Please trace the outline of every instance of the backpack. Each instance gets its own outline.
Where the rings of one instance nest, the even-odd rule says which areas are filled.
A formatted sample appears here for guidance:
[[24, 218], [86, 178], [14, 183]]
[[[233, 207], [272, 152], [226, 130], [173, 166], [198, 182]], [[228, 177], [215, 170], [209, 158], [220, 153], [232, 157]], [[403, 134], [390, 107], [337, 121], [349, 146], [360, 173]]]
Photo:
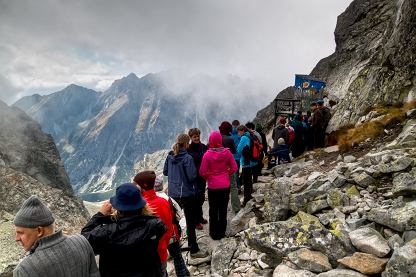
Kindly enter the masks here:
[[[169, 196], [168, 201], [169, 203], [171, 208], [172, 214], [172, 224], [176, 226], [177, 228], [179, 237], [181, 237], [182, 233], [182, 229], [179, 223], [180, 221], [180, 217], [178, 209], [175, 206], [171, 198]], [[176, 242], [175, 231], [172, 236], [172, 240], [173, 238]]]
[[294, 142], [295, 136], [295, 132], [289, 127], [288, 129], [287, 127], [288, 133], [288, 145], [292, 144], [293, 140]]
[[253, 161], [258, 161], [260, 157], [261, 151], [262, 153], [263, 146], [260, 142], [259, 138], [255, 135], [252, 133], [251, 132], [249, 137], [250, 141], [250, 160]]

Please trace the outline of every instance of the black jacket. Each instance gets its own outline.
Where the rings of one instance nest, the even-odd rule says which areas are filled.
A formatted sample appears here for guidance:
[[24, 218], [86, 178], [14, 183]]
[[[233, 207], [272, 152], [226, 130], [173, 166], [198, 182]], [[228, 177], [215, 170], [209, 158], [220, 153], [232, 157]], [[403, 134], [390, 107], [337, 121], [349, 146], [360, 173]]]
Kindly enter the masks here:
[[192, 142], [187, 150], [187, 151], [192, 157], [194, 161], [197, 172], [197, 181], [196, 179], [197, 184], [197, 188], [199, 193], [205, 193], [206, 183], [205, 179], [200, 176], [199, 173], [199, 169], [201, 165], [203, 156], [208, 149], [208, 148], [205, 144], [201, 143], [197, 144], [193, 143]]
[[110, 216], [105, 216], [98, 211], [82, 230], [81, 234], [87, 238], [93, 249], [96, 255], [100, 255], [99, 266], [101, 277], [123, 277], [145, 277], [162, 276], [161, 264], [157, 249], [159, 240], [167, 229], [163, 223], [159, 218], [152, 216], [135, 216], [123, 217], [117, 221], [113, 221]]
[[272, 136], [274, 141], [273, 148], [276, 148], [278, 145], [278, 140], [279, 138], [283, 138], [285, 140], [285, 144], [289, 144], [288, 143], [289, 136], [288, 131], [284, 125], [278, 125], [273, 131], [273, 132]]

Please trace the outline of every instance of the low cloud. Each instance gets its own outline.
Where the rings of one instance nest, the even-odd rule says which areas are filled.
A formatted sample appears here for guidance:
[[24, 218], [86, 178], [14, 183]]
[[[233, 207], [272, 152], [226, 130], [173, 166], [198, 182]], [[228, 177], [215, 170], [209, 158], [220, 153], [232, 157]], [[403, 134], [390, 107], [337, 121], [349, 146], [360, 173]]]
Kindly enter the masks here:
[[254, 80], [268, 89], [270, 97], [283, 88], [292, 84], [295, 73], [308, 73], [320, 59], [332, 53], [335, 48], [333, 34], [337, 15], [344, 11], [351, 0], [329, 0], [311, 1], [307, 0], [279, 1], [268, 0], [260, 2], [248, 0], [212, 1], [195, 0], [175, 1], [117, 1], [103, 0], [81, 1], [46, 0], [32, 1], [28, 0], [0, 1], [0, 72], [16, 90], [0, 91], [0, 99], [8, 101], [15, 95], [21, 95], [37, 92], [43, 93], [74, 83], [102, 91], [113, 80], [132, 72], [140, 76], [153, 72], [176, 69], [213, 75], [234, 75]]

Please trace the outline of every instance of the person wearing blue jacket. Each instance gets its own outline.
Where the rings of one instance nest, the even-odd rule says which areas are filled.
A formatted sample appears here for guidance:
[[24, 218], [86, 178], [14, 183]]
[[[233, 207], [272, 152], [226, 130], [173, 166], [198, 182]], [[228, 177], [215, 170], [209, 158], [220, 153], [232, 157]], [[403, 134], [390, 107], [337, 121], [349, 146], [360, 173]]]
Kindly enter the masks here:
[[202, 258], [208, 256], [208, 253], [199, 249], [196, 238], [196, 232], [195, 230], [197, 223], [198, 225], [196, 212], [197, 200], [196, 196], [197, 194], [197, 171], [192, 156], [188, 154], [187, 150], [189, 146], [190, 137], [186, 134], [179, 134], [173, 147], [173, 151], [169, 153], [165, 161], [163, 174], [168, 177], [168, 195], [172, 198], [183, 208], [187, 227], [188, 240], [188, 244], [190, 248], [190, 254], [191, 258]]
[[[237, 147], [240, 141], [240, 137], [238, 134], [237, 128], [240, 124], [241, 123], [237, 120], [233, 120], [232, 123], [232, 128], [231, 137], [232, 137], [234, 141], [234, 145]], [[239, 174], [239, 170], [236, 171], [235, 176], [237, 184], [239, 191], [241, 190], [241, 180]], [[236, 153], [233, 153], [234, 158], [237, 164], [238, 170], [240, 167], [240, 160], [241, 156], [236, 150]]]
[[240, 141], [237, 148], [237, 153], [241, 154], [240, 161], [240, 165], [242, 168], [242, 184], [244, 188], [244, 197], [243, 206], [245, 206], [248, 201], [252, 198], [253, 186], [252, 180], [253, 169], [257, 166], [257, 162], [251, 159], [251, 142], [250, 133], [246, 126], [240, 125], [237, 129], [238, 133], [240, 137]]

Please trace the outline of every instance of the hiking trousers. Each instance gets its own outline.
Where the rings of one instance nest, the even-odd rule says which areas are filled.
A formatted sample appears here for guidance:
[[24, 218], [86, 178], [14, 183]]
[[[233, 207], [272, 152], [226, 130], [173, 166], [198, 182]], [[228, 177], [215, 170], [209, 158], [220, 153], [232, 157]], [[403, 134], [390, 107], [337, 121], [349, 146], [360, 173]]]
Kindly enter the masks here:
[[199, 251], [199, 247], [198, 247], [195, 228], [197, 224], [196, 220], [197, 216], [196, 214], [197, 210], [196, 205], [197, 207], [197, 201], [196, 196], [189, 196], [191, 197], [174, 198], [175, 201], [180, 205], [184, 212], [186, 222], [186, 226], [188, 239], [188, 246], [190, 247], [190, 251], [191, 253], [195, 253]]
[[241, 205], [238, 193], [238, 188], [236, 180], [237, 180], [236, 176], [237, 175], [233, 174], [231, 175], [230, 176], [230, 191], [231, 203], [232, 209], [235, 214], [238, 213], [241, 208]]
[[243, 205], [245, 206], [246, 203], [251, 199], [252, 199], [253, 185], [252, 180], [253, 182], [252, 176], [252, 172], [253, 168], [251, 167], [243, 167], [242, 170], [242, 181], [244, 189], [244, 200]]
[[209, 223], [210, 235], [212, 239], [217, 240], [225, 237], [225, 233], [227, 224], [227, 209], [229, 200], [230, 192], [230, 188], [216, 189], [208, 189], [209, 213]]
[[187, 268], [184, 260], [182, 256], [179, 241], [176, 241], [168, 245], [168, 250], [170, 255], [173, 259], [175, 270], [176, 276], [179, 277], [184, 277], [191, 276]]

